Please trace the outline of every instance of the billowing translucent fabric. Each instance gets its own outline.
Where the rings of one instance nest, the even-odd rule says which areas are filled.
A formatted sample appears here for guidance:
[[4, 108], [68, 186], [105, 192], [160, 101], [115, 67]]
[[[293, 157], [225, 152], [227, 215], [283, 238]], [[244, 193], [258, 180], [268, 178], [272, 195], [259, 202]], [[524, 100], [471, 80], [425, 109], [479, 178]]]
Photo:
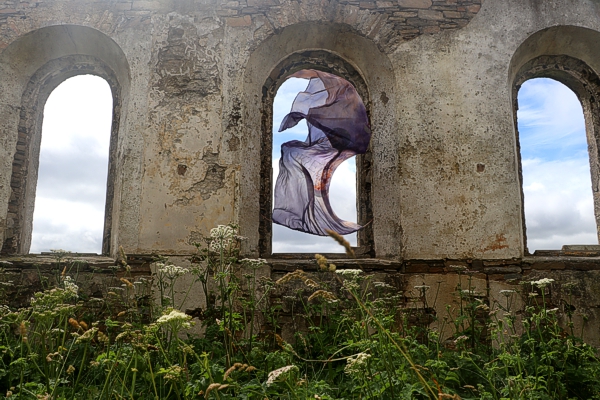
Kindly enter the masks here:
[[349, 82], [335, 75], [315, 70], [301, 70], [290, 77], [310, 79], [306, 91], [298, 94], [293, 103], [291, 112], [285, 116], [279, 129], [280, 132], [297, 125], [302, 119], [306, 119], [309, 132], [306, 141], [293, 140], [282, 144], [279, 171], [274, 192], [273, 222], [299, 231], [322, 236], [327, 235], [326, 230], [332, 230], [343, 235], [349, 234], [363, 228], [358, 224], [340, 219], [332, 209], [329, 200], [329, 185], [334, 172], [341, 163], [352, 156], [365, 153], [369, 144], [371, 133], [365, 107], [355, 89]]

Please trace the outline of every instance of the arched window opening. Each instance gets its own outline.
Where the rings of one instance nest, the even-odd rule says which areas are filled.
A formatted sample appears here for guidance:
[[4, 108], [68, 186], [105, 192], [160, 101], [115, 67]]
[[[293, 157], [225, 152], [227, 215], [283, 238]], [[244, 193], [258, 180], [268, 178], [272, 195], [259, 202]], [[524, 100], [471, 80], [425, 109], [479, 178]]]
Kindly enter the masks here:
[[[282, 132], [278, 132], [282, 121], [292, 108], [292, 104], [298, 93], [303, 92], [307, 89], [308, 79], [290, 77], [279, 88], [273, 102], [273, 131], [272, 159], [273, 177], [272, 182], [274, 194], [279, 171], [280, 161], [282, 154], [281, 147], [283, 143], [295, 140], [303, 142], [307, 139], [308, 131], [307, 121], [303, 119], [295, 126]], [[334, 213], [342, 220], [357, 222], [357, 178], [355, 157], [351, 157], [339, 165], [332, 176], [329, 191], [329, 200]], [[319, 236], [297, 231], [273, 222], [272, 227], [272, 253], [343, 253], [345, 249], [326, 236]], [[344, 237], [353, 246], [357, 246], [357, 233], [351, 233]], [[273, 198], [271, 207], [275, 206], [275, 199]]]
[[518, 106], [517, 119], [521, 157], [522, 178], [527, 246], [528, 251], [532, 253], [536, 250], [557, 250], [566, 244], [598, 244], [598, 240], [590, 171], [590, 157], [583, 110], [581, 103], [574, 92], [562, 83], [548, 78], [535, 78], [524, 81], [518, 93]]
[[36, 191], [31, 248], [30, 253], [45, 252], [55, 248], [81, 253], [102, 253], [106, 198], [109, 152], [113, 107], [113, 96], [108, 82], [102, 78], [92, 75], [78, 75], [64, 81], [50, 94], [44, 108], [37, 186]]

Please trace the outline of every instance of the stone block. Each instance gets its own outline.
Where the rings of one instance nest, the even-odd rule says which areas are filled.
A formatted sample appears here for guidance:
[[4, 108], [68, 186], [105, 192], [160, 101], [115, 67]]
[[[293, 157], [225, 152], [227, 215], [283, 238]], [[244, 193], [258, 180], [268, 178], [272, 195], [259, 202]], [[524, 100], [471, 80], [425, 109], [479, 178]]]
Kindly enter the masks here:
[[564, 270], [566, 267], [565, 263], [561, 261], [553, 261], [555, 262], [549, 261], [551, 262], [538, 262], [534, 263], [531, 265], [531, 269], [538, 270]]
[[398, 0], [398, 3], [400, 7], [409, 8], [426, 9], [432, 6], [432, 1], [430, 0]]
[[400, 12], [395, 12], [393, 13], [394, 17], [409, 18], [414, 18], [418, 16], [417, 12], [411, 11], [398, 11]]
[[222, 9], [224, 10], [219, 10], [217, 11], [217, 15], [224, 17], [230, 17], [238, 15], [238, 11], [234, 9]]
[[248, 0], [247, 2], [247, 6], [250, 7], [263, 7], [274, 6], [279, 5], [279, 2], [276, 0]]
[[565, 252], [600, 252], [600, 245], [563, 245], [562, 247], [562, 251]]
[[373, 9], [377, 8], [377, 7], [376, 3], [372, 2], [360, 2], [359, 5], [360, 8], [365, 9]]
[[484, 273], [489, 274], [487, 275], [498, 274], [519, 274], [523, 271], [520, 267], [516, 266], [503, 266], [501, 267], [488, 267], [484, 268]]
[[422, 33], [426, 34], [430, 34], [437, 33], [440, 31], [440, 27], [436, 25], [433, 25], [429, 26], [424, 26], [421, 31]]
[[522, 280], [523, 275], [522, 274], [514, 273], [512, 274], [510, 274], [504, 275], [504, 280], [509, 281], [518, 281]]
[[425, 263], [419, 263], [417, 264], [412, 264], [406, 265], [405, 270], [406, 273], [424, 273], [429, 272], [429, 265]]
[[426, 20], [433, 20], [440, 21], [444, 19], [443, 13], [439, 11], [427, 10], [419, 10], [418, 14], [419, 18]]
[[[462, 13], [454, 11], [443, 11], [443, 14], [445, 18], [455, 19], [456, 18], [462, 18]], [[482, 164], [478, 164], [478, 172], [484, 172], [483, 171], [484, 166]], [[480, 167], [480, 165], [482, 165], [483, 167]]]
[[242, 27], [251, 26], [252, 24], [252, 19], [250, 15], [244, 15], [243, 17], [233, 18], [227, 18], [226, 21], [227, 25], [233, 27]]

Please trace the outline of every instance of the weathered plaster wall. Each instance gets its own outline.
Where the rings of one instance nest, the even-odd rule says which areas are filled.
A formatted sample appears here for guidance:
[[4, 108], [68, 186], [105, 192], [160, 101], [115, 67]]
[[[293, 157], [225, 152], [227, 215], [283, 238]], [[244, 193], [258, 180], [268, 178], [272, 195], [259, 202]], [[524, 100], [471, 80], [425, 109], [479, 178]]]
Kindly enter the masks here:
[[[464, 258], [503, 259], [523, 256], [524, 242], [512, 106], [511, 61], [520, 45], [535, 32], [562, 24], [600, 30], [597, 1], [527, 1], [505, 0], [492, 2], [407, 0], [388, 2], [331, 1], [327, 2], [245, 1], [241, 2], [121, 1], [57, 1], [4, 3], [0, 13], [0, 46], [3, 50], [2, 149], [0, 180], [0, 232], [6, 237], [14, 224], [13, 216], [7, 214], [22, 92], [34, 73], [48, 61], [65, 54], [94, 54], [109, 64], [125, 63], [127, 71], [121, 74], [124, 98], [113, 166], [115, 170], [110, 236], [113, 254], [119, 244], [132, 253], [190, 253], [193, 244], [213, 226], [236, 220], [249, 240], [244, 251], [258, 255], [260, 164], [263, 85], [278, 75], [277, 66], [289, 55], [309, 50], [328, 51], [352, 65], [361, 74], [368, 88], [374, 135], [372, 147], [373, 241], [376, 257], [413, 259]], [[65, 24], [90, 28], [122, 53], [107, 52], [103, 44], [76, 34], [63, 44], [50, 34], [45, 37], [55, 45], [21, 46], [23, 38], [41, 28]], [[35, 173], [28, 174], [28, 185], [34, 189]], [[576, 56], [592, 58], [584, 47]]]
[[[402, 142], [399, 152], [404, 178], [401, 182], [402, 226], [404, 230], [404, 258], [507, 258], [523, 256], [523, 234], [512, 103], [512, 84], [509, 74], [512, 59], [520, 45], [532, 34], [547, 27], [559, 25], [575, 25], [599, 31], [599, 3], [594, 1], [488, 1], [466, 28], [445, 34], [420, 37], [401, 46], [391, 57], [397, 68], [397, 93], [402, 110], [399, 119]], [[576, 43], [579, 38], [573, 36], [568, 42]]]
[[[253, 1], [247, 2], [115, 1], [59, 1], [4, 3], [0, 11], [0, 45], [3, 49], [5, 76], [16, 75], [17, 79], [5, 79], [2, 138], [5, 142], [0, 194], [1, 228], [5, 241], [17, 219], [17, 231], [27, 233], [27, 224], [9, 214], [11, 170], [17, 138], [20, 98], [32, 75], [48, 61], [66, 54], [91, 53], [109, 64], [123, 62], [127, 65], [127, 77], [120, 77], [125, 102], [121, 108], [115, 157], [110, 167], [116, 171], [109, 234], [112, 254], [120, 244], [129, 252], [189, 253], [197, 240], [215, 225], [233, 221], [240, 223], [249, 239], [246, 252], [257, 255], [258, 225], [256, 187], [260, 185], [259, 165], [261, 144], [258, 133], [261, 111], [253, 108], [267, 78], [282, 59], [300, 51], [317, 49], [332, 52], [356, 67], [367, 83], [370, 92], [373, 125], [378, 133], [373, 140], [373, 198], [386, 197], [386, 202], [373, 202], [375, 253], [385, 257], [400, 257], [402, 230], [400, 225], [399, 154], [385, 148], [398, 148], [394, 71], [388, 56], [396, 46], [419, 36], [464, 28], [480, 9], [480, 0], [451, 1], [407, 0], [389, 2], [357, 1], [303, 2]], [[51, 45], [19, 46], [20, 38], [37, 32], [41, 28], [59, 25], [85, 26], [92, 29], [102, 41], [91, 43], [78, 34], [63, 43], [51, 34], [45, 36]], [[26, 176], [29, 187], [26, 198], [28, 205], [33, 203], [37, 166], [33, 166]], [[21, 69], [13, 64], [13, 57], [29, 57], [40, 53], [40, 59]], [[105, 54], [103, 39], [113, 41], [122, 54]]]
[[[33, 205], [37, 163], [34, 149], [40, 134], [23, 113], [39, 118], [43, 102], [29, 108], [26, 95], [37, 73], [63, 57], [89, 57], [99, 60], [90, 66], [112, 70], [121, 100], [116, 112], [111, 163], [113, 193], [108, 227], [110, 254], [114, 257], [120, 244], [128, 254], [189, 255], [214, 225], [237, 222], [244, 237], [243, 255], [270, 257], [261, 252], [261, 220], [269, 217], [259, 212], [270, 182], [261, 163], [270, 124], [265, 96], [296, 68], [314, 67], [334, 71], [353, 70], [364, 84], [373, 130], [369, 179], [372, 208], [372, 244], [375, 257], [360, 263], [389, 277], [400, 276], [398, 290], [409, 290], [418, 283], [442, 281], [445, 294], [457, 285], [447, 266], [457, 262], [476, 272], [479, 285], [494, 299], [510, 279], [545, 276], [578, 282], [578, 307], [589, 315], [590, 333], [600, 325], [595, 279], [600, 266], [599, 254], [556, 255], [561, 257], [530, 257], [526, 255], [514, 108], [514, 82], [524, 64], [541, 55], [566, 55], [585, 62], [592, 72], [600, 75], [600, 2], [596, 0], [364, 0], [238, 0], [49, 0], [0, 3], [0, 248], [3, 253], [27, 252], [13, 243], [27, 243], [27, 221], [10, 207]], [[311, 261], [272, 261], [273, 271], [311, 267]], [[52, 82], [40, 81], [38, 90], [44, 94], [69, 74], [58, 69]], [[599, 206], [598, 159], [592, 159], [596, 210]], [[590, 139], [600, 140], [589, 122], [598, 115], [588, 118]], [[15, 188], [30, 188], [21, 202]], [[325, 62], [314, 61], [318, 54], [330, 54]], [[191, 296], [189, 306], [205, 301]], [[296, 61], [306, 55], [306, 65]]]

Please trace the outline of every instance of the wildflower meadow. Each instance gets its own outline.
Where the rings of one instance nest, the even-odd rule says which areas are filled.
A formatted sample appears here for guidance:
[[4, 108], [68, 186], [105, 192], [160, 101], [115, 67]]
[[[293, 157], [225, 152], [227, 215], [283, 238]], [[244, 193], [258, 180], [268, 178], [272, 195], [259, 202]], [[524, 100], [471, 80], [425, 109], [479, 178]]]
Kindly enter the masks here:
[[[198, 253], [185, 269], [165, 259], [157, 259], [152, 283], [131, 276], [125, 253], [114, 276], [119, 285], [92, 299], [81, 292], [75, 266], [66, 252], [57, 252], [56, 279], [32, 297], [26, 308], [10, 308], [4, 292], [0, 292], [0, 399], [446, 399], [600, 399], [600, 365], [597, 349], [585, 343], [572, 320], [579, 317], [567, 305], [550, 309], [544, 299], [549, 288], [559, 283], [547, 278], [524, 282], [501, 292], [503, 300], [492, 303], [472, 285], [472, 273], [464, 268], [456, 268], [459, 279], [455, 292], [456, 304], [447, 306], [448, 315], [432, 315], [425, 295], [439, 288], [423, 285], [410, 288], [416, 301], [408, 305], [399, 301], [405, 294], [361, 269], [338, 269], [333, 261], [315, 254], [315, 271], [296, 270], [274, 279], [259, 273], [268, 267], [263, 259], [240, 259], [236, 225], [215, 227], [205, 242], [197, 244]], [[181, 308], [190, 289], [176, 290], [184, 281], [201, 286], [206, 305], [192, 313]], [[352, 248], [338, 235], [331, 233], [352, 258]], [[281, 321], [286, 318], [296, 329], [284, 332]], [[517, 297], [527, 302], [523, 310], [514, 308]], [[568, 323], [559, 324], [559, 315]]]

